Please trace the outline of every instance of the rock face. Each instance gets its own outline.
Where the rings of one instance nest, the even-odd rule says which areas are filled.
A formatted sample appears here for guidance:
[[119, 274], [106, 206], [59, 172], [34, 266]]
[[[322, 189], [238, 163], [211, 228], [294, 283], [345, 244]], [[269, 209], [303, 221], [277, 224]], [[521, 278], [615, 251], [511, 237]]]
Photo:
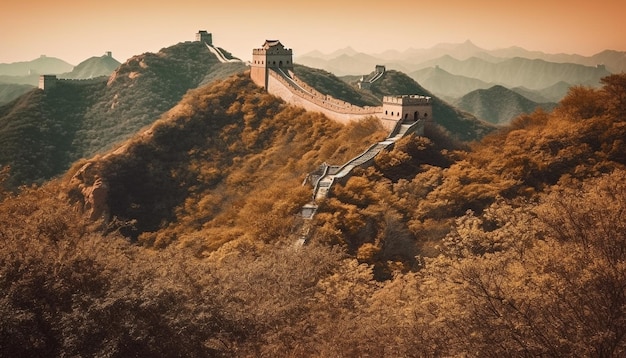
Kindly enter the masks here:
[[70, 182], [75, 198], [82, 203], [83, 210], [89, 216], [91, 220], [96, 220], [101, 218], [108, 219], [108, 211], [107, 199], [109, 191], [109, 187], [105, 181], [97, 175], [93, 176], [89, 174], [89, 170], [93, 163], [87, 163], [73, 176]]
[[87, 187], [83, 188], [82, 192], [84, 196], [85, 200], [85, 204], [84, 209], [89, 215], [91, 220], [95, 220], [101, 217], [106, 216], [107, 210], [106, 200], [108, 195], [108, 186], [101, 178], [97, 177], [94, 183], [91, 187]]

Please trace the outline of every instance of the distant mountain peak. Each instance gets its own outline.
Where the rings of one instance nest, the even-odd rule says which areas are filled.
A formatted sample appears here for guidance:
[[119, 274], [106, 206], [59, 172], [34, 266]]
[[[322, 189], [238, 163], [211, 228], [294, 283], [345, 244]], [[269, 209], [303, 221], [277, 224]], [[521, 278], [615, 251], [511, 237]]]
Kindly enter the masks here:
[[353, 56], [359, 53], [359, 52], [353, 49], [352, 47], [348, 46], [347, 47], [340, 49], [337, 50], [329, 54], [330, 57], [338, 57], [344, 55]]
[[459, 108], [473, 114], [482, 119], [495, 124], [507, 124], [514, 118], [524, 113], [530, 113], [540, 107], [550, 110], [557, 105], [554, 103], [537, 103], [517, 92], [500, 85], [495, 85], [485, 89], [478, 89], [467, 94], [456, 101], [455, 104]]
[[462, 49], [466, 50], [469, 49], [479, 51], [483, 51], [485, 50], [481, 48], [476, 45], [470, 40], [469, 39], [461, 43], [440, 43], [432, 47], [434, 49], [443, 49], [447, 50]]

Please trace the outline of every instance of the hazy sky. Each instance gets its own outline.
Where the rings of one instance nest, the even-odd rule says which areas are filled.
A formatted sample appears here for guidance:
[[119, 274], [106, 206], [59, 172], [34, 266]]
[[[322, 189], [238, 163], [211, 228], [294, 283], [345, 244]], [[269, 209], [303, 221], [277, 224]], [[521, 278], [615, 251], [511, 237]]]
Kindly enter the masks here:
[[553, 53], [563, 52], [591, 55], [606, 49], [626, 51], [626, 0], [529, 0], [523, 1], [495, 0], [440, 0], [426, 1], [392, 0], [375, 1], [365, 0], [258, 0], [178, 0], [165, 5], [157, 1], [26, 0], [9, 2], [0, 6], [0, 63], [31, 60], [43, 54], [61, 58], [75, 65], [88, 57], [101, 55], [106, 51], [112, 51], [115, 58], [122, 62], [134, 55], [158, 50], [182, 41], [193, 40], [198, 29], [213, 32], [213, 42], [245, 60], [251, 59], [251, 50], [262, 45], [265, 39], [279, 39], [284, 45], [293, 49], [295, 57], [316, 49], [327, 53], [348, 46], [362, 52], [375, 53], [390, 49], [427, 48], [440, 43], [460, 43], [469, 39], [479, 46], [488, 49], [516, 46]]

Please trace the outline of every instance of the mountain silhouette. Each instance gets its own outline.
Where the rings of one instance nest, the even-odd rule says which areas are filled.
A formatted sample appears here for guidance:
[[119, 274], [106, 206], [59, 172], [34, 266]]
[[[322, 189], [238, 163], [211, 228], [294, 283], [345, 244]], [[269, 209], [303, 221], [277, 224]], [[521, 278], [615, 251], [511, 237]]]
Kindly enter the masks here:
[[530, 113], [539, 108], [549, 111], [555, 107], [557, 103], [537, 103], [519, 94], [500, 85], [497, 85], [490, 88], [476, 90], [469, 93], [454, 102], [455, 106], [480, 118], [491, 123], [500, 125], [507, 124], [513, 119], [523, 113]]
[[430, 67], [410, 73], [409, 76], [416, 80], [420, 84], [427, 88], [435, 94], [444, 98], [456, 99], [468, 93], [477, 89], [484, 89], [494, 85], [474, 78], [458, 75], [454, 75], [438, 67]]
[[61, 74], [57, 77], [72, 79], [86, 79], [103, 76], [108, 76], [122, 64], [107, 53], [105, 55], [98, 57], [92, 57], [80, 63], [72, 69], [72, 71], [67, 73]]
[[25, 61], [6, 64], [7, 63], [0, 63], [0, 76], [26, 76], [34, 72], [37, 74], [59, 74], [71, 71], [74, 66], [58, 58], [43, 55], [38, 58], [30, 61]]

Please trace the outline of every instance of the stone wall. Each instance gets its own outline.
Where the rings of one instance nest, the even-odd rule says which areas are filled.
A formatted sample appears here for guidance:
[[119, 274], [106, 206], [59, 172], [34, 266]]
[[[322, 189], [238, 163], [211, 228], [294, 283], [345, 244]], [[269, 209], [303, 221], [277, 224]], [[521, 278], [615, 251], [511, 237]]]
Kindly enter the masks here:
[[[320, 98], [296, 89], [290, 84], [279, 74], [273, 71], [269, 71], [267, 92], [282, 98], [287, 102], [304, 108], [309, 111], [314, 111], [322, 113], [328, 117], [340, 123], [346, 124], [350, 122], [359, 120], [369, 116], [374, 116], [380, 114], [380, 107], [366, 107], [367, 110], [363, 108], [355, 106], [352, 110], [347, 110], [339, 106], [335, 106], [331, 105], [332, 101], [328, 103]], [[356, 109], [361, 108], [361, 110]]]
[[430, 97], [415, 95], [404, 95], [400, 96], [387, 96], [383, 97], [383, 105], [380, 119], [393, 120], [426, 120], [432, 117], [432, 110], [431, 99]]
[[73, 85], [83, 85], [95, 83], [105, 82], [108, 78], [107, 76], [103, 76], [86, 79], [61, 79], [54, 75], [40, 75], [39, 82], [39, 88], [43, 90], [49, 90], [56, 87], [58, 83], [70, 83]]

